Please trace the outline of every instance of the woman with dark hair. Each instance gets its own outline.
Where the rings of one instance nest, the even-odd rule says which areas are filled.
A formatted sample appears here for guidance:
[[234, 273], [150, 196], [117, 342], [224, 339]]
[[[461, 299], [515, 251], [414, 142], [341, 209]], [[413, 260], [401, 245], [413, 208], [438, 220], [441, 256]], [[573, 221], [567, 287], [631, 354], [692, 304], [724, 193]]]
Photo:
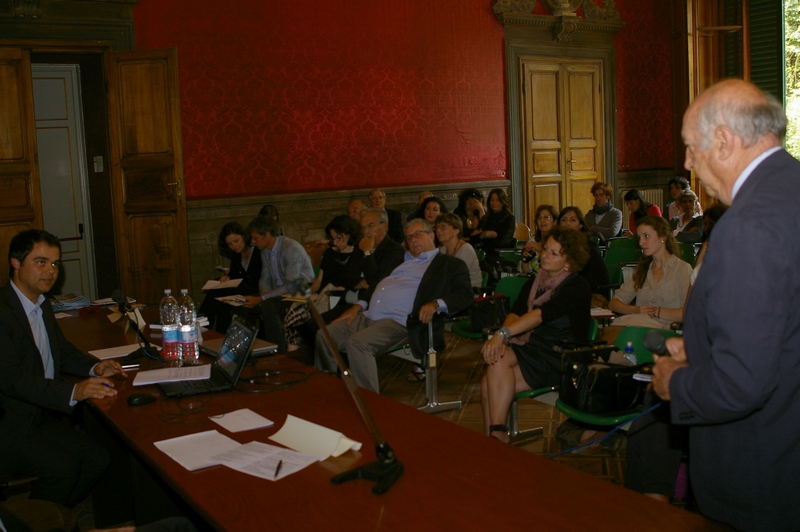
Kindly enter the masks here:
[[638, 220], [646, 216], [662, 216], [660, 207], [648, 203], [644, 198], [639, 190], [635, 189], [630, 189], [624, 196], [624, 201], [629, 211], [629, 229], [624, 233], [628, 236], [632, 236], [636, 230]]
[[232, 315], [232, 307], [215, 299], [219, 297], [234, 295], [254, 295], [259, 293], [258, 285], [262, 268], [261, 254], [250, 241], [250, 237], [240, 223], [232, 222], [224, 225], [218, 236], [217, 243], [219, 254], [224, 257], [230, 259], [230, 266], [224, 275], [219, 278], [220, 282], [236, 279], [243, 279], [237, 287], [232, 288], [209, 290], [197, 312], [209, 318], [209, 327], [224, 334], [230, 324]]
[[407, 216], [406, 221], [410, 221], [418, 217], [417, 214], [424, 200], [431, 197], [434, 197], [434, 194], [430, 190], [425, 190], [419, 194], [417, 199], [415, 203], [413, 211]]
[[578, 207], [567, 206], [558, 215], [558, 227], [562, 229], [570, 229], [582, 232], [587, 236], [589, 247], [589, 260], [580, 273], [588, 282], [592, 290], [592, 307], [606, 308], [608, 304], [607, 294], [607, 286], [610, 282], [608, 269], [599, 250], [598, 244], [593, 239], [587, 228], [583, 214]]
[[501, 327], [483, 346], [481, 352], [487, 365], [487, 371], [481, 382], [482, 404], [487, 434], [505, 442], [510, 441], [505, 424], [514, 393], [559, 384], [561, 355], [552, 348], [556, 342], [589, 340], [591, 290], [585, 279], [578, 274], [588, 260], [588, 245], [586, 235], [577, 231], [556, 228], [550, 232], [541, 255], [541, 267], [536, 277], [524, 286], [512, 310]]
[[470, 238], [471, 244], [480, 246], [487, 254], [493, 254], [497, 248], [513, 247], [515, 241], [514, 236], [516, 225], [515, 219], [510, 209], [510, 203], [507, 196], [503, 190], [499, 188], [490, 190], [488, 201], [489, 208], [487, 213], [481, 220], [477, 228], [471, 233]]
[[271, 204], [265, 204], [259, 211], [258, 216], [265, 216], [273, 220], [278, 227], [280, 234], [274, 236], [279, 236], [283, 235], [283, 230], [280, 223], [279, 216], [278, 208]]
[[464, 235], [477, 228], [481, 218], [486, 214], [483, 195], [479, 189], [471, 188], [461, 192], [458, 197], [458, 206], [452, 211], [461, 218], [464, 231]]
[[530, 267], [529, 263], [537, 257], [543, 250], [543, 246], [551, 230], [556, 227], [558, 217], [558, 213], [552, 205], [540, 205], [535, 212], [535, 226], [534, 237], [525, 244], [522, 253], [522, 259], [520, 267], [522, 274], [528, 274]]
[[434, 196], [430, 196], [422, 201], [414, 217], [415, 218], [423, 219], [428, 222], [431, 226], [435, 225], [436, 220], [439, 215], [449, 212], [447, 208], [442, 201], [442, 200]]
[[[321, 292], [331, 285], [338, 290], [347, 291], [334, 307], [322, 313], [322, 317], [326, 324], [337, 318], [355, 302], [354, 296], [348, 297], [347, 293], [355, 291], [358, 284], [360, 288], [371, 286], [376, 273], [374, 261], [368, 261], [358, 244], [362, 237], [360, 223], [348, 215], [336, 216], [326, 227], [325, 232], [330, 237], [331, 247], [324, 252], [322, 256], [318, 275], [310, 287], [312, 301], [318, 300]], [[317, 327], [307, 303], [294, 303], [284, 318], [285, 332], [288, 350], [293, 351], [299, 348], [305, 340], [308, 345], [313, 345], [313, 338], [317, 331]]]
[[642, 255], [631, 279], [626, 282], [617, 291], [607, 307], [621, 316], [614, 320], [614, 325], [604, 328], [604, 338], [610, 342], [614, 340], [624, 326], [636, 326], [669, 329], [670, 323], [683, 320], [683, 310], [692, 270], [690, 265], [679, 258], [678, 246], [668, 222], [660, 216], [648, 216], [640, 219], [637, 228], [637, 235]]

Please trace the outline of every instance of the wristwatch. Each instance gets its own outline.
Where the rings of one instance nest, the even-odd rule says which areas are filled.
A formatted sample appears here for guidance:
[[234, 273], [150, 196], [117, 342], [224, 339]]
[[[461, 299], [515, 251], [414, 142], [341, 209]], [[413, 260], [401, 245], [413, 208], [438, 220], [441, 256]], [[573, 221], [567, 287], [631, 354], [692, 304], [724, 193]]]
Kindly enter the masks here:
[[365, 251], [364, 254], [365, 258], [367, 256], [369, 256], [371, 255], [371, 251]]

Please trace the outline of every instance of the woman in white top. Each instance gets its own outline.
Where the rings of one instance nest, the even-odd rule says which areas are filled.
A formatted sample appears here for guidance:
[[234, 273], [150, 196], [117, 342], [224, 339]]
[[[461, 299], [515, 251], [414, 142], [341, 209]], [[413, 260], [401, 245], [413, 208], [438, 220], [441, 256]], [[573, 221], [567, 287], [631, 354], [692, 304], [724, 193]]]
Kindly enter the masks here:
[[603, 335], [606, 340], [613, 341], [623, 327], [634, 326], [668, 329], [671, 323], [683, 320], [683, 310], [692, 271], [691, 266], [678, 257], [678, 247], [669, 224], [664, 218], [653, 216], [645, 216], [638, 221], [636, 230], [642, 255], [631, 279], [623, 284], [616, 292], [609, 304], [608, 308], [621, 316], [614, 320], [614, 325], [606, 328]]
[[465, 262], [468, 268], [470, 274], [471, 284], [474, 288], [482, 286], [482, 276], [477, 256], [474, 249], [471, 245], [460, 238], [462, 229], [462, 223], [460, 217], [453, 213], [446, 213], [440, 215], [436, 218], [434, 227], [438, 240], [441, 245], [439, 249], [441, 253], [455, 256]]

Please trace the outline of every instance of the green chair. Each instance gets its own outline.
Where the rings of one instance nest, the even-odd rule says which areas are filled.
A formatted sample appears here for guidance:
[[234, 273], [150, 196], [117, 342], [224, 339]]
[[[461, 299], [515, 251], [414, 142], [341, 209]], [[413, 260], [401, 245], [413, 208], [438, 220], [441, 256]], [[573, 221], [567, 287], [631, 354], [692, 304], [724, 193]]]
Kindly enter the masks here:
[[641, 256], [641, 251], [635, 239], [627, 238], [613, 238], [608, 240], [608, 245], [604, 259], [609, 272], [609, 284], [612, 286], [620, 286], [623, 282], [622, 264], [627, 263], [638, 262]]
[[[619, 350], [623, 350], [629, 341], [632, 343], [638, 364], [650, 363], [653, 362], [652, 352], [645, 347], [643, 341], [645, 334], [652, 329], [645, 327], [625, 327], [617, 337], [614, 343]], [[665, 338], [678, 337], [679, 335], [671, 330], [659, 329], [653, 329], [662, 334]]]
[[697, 247], [692, 243], [687, 243], [679, 242], [678, 244], [680, 251], [680, 258], [690, 264], [694, 268], [696, 262], [697, 254]]
[[[506, 424], [509, 429], [510, 443], [515, 444], [542, 437], [543, 435], [543, 427], [539, 427], [525, 430], [519, 430], [518, 423], [518, 400], [523, 399], [532, 399], [536, 398], [540, 401], [550, 404], [557, 398], [557, 386], [553, 386], [532, 390], [528, 390], [516, 393], [512, 401], [509, 411]], [[588, 339], [590, 341], [596, 340], [599, 327], [598, 321], [592, 317], [590, 324]], [[546, 394], [552, 394], [549, 398]]]
[[[529, 279], [528, 277], [514, 277], [502, 277], [498, 282], [494, 290], [494, 294], [503, 294], [509, 297], [509, 302], [511, 308], [516, 301], [523, 286]], [[472, 328], [471, 320], [467, 319], [453, 322], [451, 331], [461, 337], [472, 339], [482, 339], [482, 331], [475, 332]]]

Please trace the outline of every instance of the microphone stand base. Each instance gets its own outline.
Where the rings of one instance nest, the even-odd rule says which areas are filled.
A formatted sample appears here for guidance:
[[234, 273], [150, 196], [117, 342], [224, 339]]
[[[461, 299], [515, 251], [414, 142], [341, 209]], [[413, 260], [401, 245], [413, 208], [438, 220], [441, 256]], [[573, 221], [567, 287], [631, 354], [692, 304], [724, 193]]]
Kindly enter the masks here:
[[377, 484], [372, 488], [372, 492], [377, 495], [381, 495], [391, 488], [404, 472], [404, 467], [402, 463], [398, 461], [392, 450], [388, 444], [376, 445], [376, 453], [378, 460], [339, 474], [331, 478], [331, 482], [335, 484], [340, 484], [355, 479], [362, 479], [374, 481]]

